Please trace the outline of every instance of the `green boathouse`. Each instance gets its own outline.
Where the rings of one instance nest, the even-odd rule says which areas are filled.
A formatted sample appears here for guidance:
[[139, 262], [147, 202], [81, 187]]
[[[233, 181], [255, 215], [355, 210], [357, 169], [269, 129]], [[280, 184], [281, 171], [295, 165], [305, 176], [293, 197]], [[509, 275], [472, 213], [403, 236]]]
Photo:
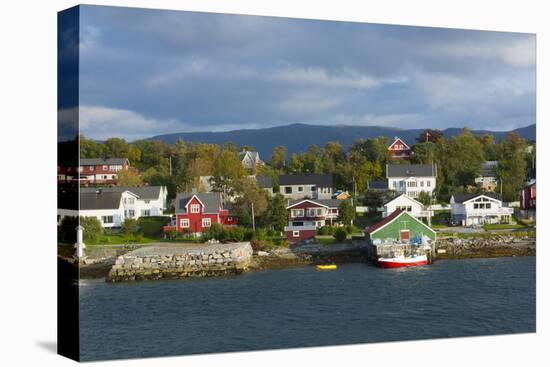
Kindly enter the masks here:
[[371, 243], [375, 240], [402, 242], [407, 242], [413, 238], [427, 236], [431, 241], [436, 241], [436, 232], [431, 228], [418, 219], [412, 216], [407, 211], [396, 210], [381, 221], [366, 229], [365, 234], [366, 240]]

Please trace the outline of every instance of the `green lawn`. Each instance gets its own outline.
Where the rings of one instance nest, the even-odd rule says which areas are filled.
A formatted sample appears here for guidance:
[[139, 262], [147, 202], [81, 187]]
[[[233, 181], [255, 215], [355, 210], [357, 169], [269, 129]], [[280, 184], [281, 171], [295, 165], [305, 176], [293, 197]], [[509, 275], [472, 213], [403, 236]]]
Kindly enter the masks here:
[[[314, 240], [314, 243], [318, 244], [327, 245], [339, 243], [342, 243], [338, 241], [331, 235], [317, 235]], [[347, 237], [344, 243], [351, 243], [351, 236], [348, 235], [348, 239]]]
[[486, 230], [495, 230], [516, 229], [528, 229], [533, 227], [529, 225], [517, 224], [487, 224], [482, 227]]
[[123, 234], [118, 233], [116, 234], [106, 234], [100, 235], [96, 241], [85, 241], [87, 246], [88, 245], [92, 246], [97, 245], [108, 245], [133, 244], [144, 244], [154, 242], [159, 242], [163, 240], [160, 238], [155, 238], [142, 236], [126, 238]]

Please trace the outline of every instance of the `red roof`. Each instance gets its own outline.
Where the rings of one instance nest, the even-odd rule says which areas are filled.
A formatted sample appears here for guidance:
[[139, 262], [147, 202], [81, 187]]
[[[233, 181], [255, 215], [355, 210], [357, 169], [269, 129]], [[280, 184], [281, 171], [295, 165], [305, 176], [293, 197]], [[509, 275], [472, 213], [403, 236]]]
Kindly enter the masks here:
[[401, 214], [402, 210], [401, 209], [397, 209], [388, 216], [384, 218], [384, 219], [368, 228], [366, 230], [367, 233], [371, 233], [375, 231], [386, 224], [390, 222]]

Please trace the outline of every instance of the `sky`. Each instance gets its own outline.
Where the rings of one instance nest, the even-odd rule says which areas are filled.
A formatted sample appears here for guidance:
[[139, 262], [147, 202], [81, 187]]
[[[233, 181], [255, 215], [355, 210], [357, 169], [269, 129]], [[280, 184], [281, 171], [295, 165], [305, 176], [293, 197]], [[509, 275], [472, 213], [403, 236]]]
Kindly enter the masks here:
[[427, 128], [468, 127], [472, 129], [509, 130], [535, 123], [536, 37], [531, 34], [403, 26], [236, 15], [92, 6], [82, 6], [80, 16], [80, 130], [86, 137], [97, 139], [119, 136], [131, 141], [166, 133], [250, 129], [292, 124], [383, 126], [402, 128]]

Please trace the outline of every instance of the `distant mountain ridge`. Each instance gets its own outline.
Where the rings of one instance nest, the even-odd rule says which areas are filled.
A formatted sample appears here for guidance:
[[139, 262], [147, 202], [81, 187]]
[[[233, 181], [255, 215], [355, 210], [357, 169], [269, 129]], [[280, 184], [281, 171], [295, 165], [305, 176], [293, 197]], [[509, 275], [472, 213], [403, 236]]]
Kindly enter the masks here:
[[[248, 129], [219, 132], [198, 132], [163, 134], [152, 137], [151, 140], [160, 140], [173, 145], [180, 138], [186, 142], [220, 144], [232, 142], [240, 146], [247, 145], [256, 148], [263, 160], [268, 160], [275, 146], [283, 145], [287, 147], [289, 155], [307, 150], [310, 145], [314, 144], [322, 147], [329, 141], [339, 141], [346, 149], [355, 141], [359, 139], [365, 139], [373, 137], [384, 136], [391, 140], [397, 135], [410, 145], [415, 144], [417, 136], [426, 129], [403, 129], [375, 126], [330, 126], [299, 124], [291, 124], [282, 126], [254, 129]], [[503, 139], [511, 132], [515, 132], [527, 140], [535, 140], [536, 134], [536, 124], [508, 131], [471, 130], [476, 135], [492, 134], [497, 142]], [[463, 128], [448, 128], [441, 131], [447, 137], [458, 135]]]

